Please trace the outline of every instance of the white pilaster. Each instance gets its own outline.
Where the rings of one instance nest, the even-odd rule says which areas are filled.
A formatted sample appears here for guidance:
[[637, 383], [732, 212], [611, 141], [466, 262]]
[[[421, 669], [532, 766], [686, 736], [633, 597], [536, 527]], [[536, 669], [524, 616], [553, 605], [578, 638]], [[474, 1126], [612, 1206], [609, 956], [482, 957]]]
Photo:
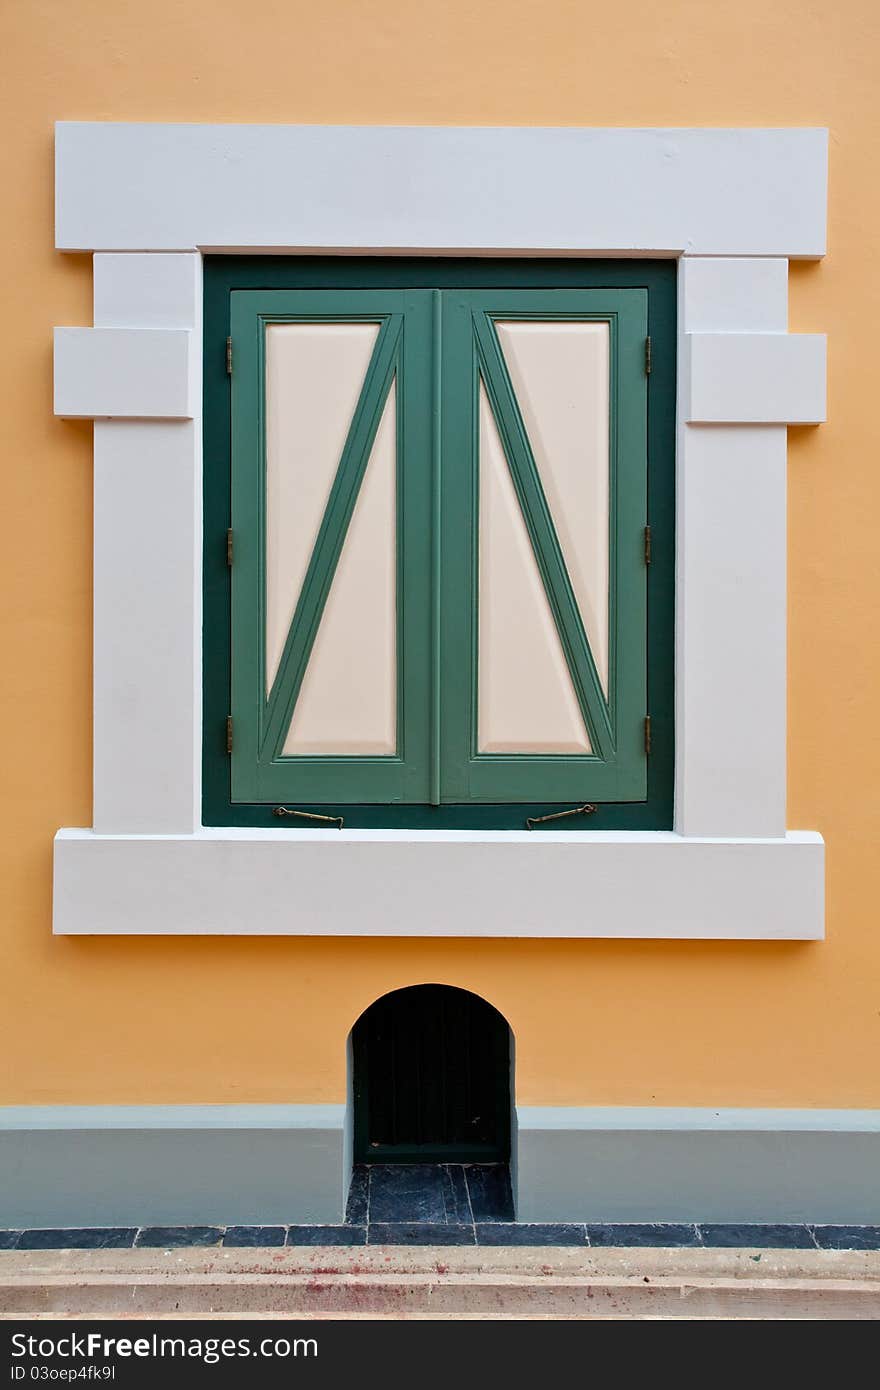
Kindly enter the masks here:
[[[201, 427], [198, 407], [190, 420], [96, 420], [94, 450], [94, 829], [98, 832], [190, 833], [200, 824], [201, 662]], [[189, 377], [192, 400], [201, 400], [201, 257], [197, 254], [97, 254], [94, 259], [96, 328], [188, 329], [190, 345]]]
[[[786, 821], [786, 424], [687, 424], [687, 372], [680, 372], [677, 462], [676, 831], [687, 836], [782, 836]], [[787, 260], [684, 257], [679, 266], [679, 348], [689, 334], [787, 333]]]

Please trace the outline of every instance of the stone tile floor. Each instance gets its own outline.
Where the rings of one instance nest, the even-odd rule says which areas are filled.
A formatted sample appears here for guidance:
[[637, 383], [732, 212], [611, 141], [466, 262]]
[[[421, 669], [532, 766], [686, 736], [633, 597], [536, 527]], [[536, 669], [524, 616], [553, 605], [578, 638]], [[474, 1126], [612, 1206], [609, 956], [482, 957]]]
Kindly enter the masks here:
[[353, 1246], [369, 1244], [420, 1245], [681, 1247], [880, 1250], [880, 1226], [787, 1224], [579, 1223], [527, 1223], [515, 1222], [508, 1170], [504, 1165], [423, 1165], [357, 1165], [353, 1175], [344, 1225], [254, 1225], [69, 1228], [0, 1230], [0, 1250], [100, 1249], [208, 1247]]
[[409, 1222], [454, 1225], [472, 1225], [485, 1222], [511, 1222], [515, 1219], [508, 1166], [500, 1164], [372, 1164], [354, 1166], [345, 1220], [353, 1224], [379, 1224]]

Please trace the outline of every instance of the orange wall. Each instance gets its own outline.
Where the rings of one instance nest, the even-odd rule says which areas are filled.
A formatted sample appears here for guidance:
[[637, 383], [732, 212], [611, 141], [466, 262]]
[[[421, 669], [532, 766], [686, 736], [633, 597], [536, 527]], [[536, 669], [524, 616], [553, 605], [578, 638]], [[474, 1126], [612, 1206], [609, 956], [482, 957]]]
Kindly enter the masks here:
[[[5, 659], [0, 766], [1, 1103], [341, 1100], [344, 1089], [343, 1039], [353, 1019], [373, 997], [398, 984], [435, 979], [474, 988], [504, 1010], [516, 1032], [519, 1099], [527, 1102], [880, 1106], [880, 926], [877, 909], [880, 824], [878, 483], [880, 467], [876, 326], [880, 319], [880, 188], [876, 175], [880, 13], [875, 0], [736, 0], [623, 0], [613, 7], [590, 0], [323, 0], [187, 0], [7, 0], [0, 14], [4, 300], [0, 357], [2, 502], [0, 647]], [[50, 351], [52, 325], [92, 322], [89, 258], [57, 256], [52, 245], [52, 122], [59, 118], [108, 120], [649, 125], [829, 125], [831, 129], [830, 251], [825, 261], [793, 269], [791, 327], [830, 334], [830, 422], [790, 433], [790, 826], [821, 829], [828, 842], [828, 940], [825, 944], [52, 939], [50, 922], [51, 842], [57, 826], [90, 824], [90, 658], [91, 427], [52, 418]]]

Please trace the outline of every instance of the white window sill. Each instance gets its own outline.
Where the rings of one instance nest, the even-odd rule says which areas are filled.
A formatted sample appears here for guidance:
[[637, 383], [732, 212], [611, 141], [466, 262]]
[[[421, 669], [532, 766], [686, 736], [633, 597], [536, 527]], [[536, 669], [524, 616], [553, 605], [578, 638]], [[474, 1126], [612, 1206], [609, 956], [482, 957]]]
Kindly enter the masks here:
[[816, 940], [824, 937], [824, 842], [818, 833], [796, 831], [778, 839], [685, 837], [671, 832], [557, 832], [361, 830], [273, 830], [208, 828], [191, 835], [99, 834], [87, 829], [61, 829], [55, 839], [53, 932], [60, 935], [236, 935]]

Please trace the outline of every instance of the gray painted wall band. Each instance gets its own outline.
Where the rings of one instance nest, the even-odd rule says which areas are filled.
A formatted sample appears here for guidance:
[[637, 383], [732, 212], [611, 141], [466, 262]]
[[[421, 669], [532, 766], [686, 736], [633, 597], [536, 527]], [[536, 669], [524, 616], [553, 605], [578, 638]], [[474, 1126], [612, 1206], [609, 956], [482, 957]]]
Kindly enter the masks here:
[[[880, 1222], [880, 1111], [613, 1107], [528, 1107], [517, 1107], [517, 1215], [523, 1221], [748, 1221]], [[345, 1106], [242, 1106], [0, 1107], [0, 1226], [320, 1223], [341, 1221], [347, 1175], [344, 1148]]]
[[738, 1131], [744, 1130], [839, 1131], [862, 1131], [880, 1133], [880, 1110], [862, 1109], [660, 1107], [610, 1107], [517, 1106], [518, 1121], [521, 1128], [605, 1131], [633, 1130]]
[[517, 1217], [524, 1221], [658, 1222], [800, 1222], [874, 1224], [880, 1220], [880, 1111], [747, 1109], [519, 1107]]
[[342, 1123], [345, 1107], [204, 1106], [200, 1107], [17, 1107], [0, 1112], [0, 1226], [335, 1223], [342, 1219], [343, 1187]]
[[198, 1129], [205, 1128], [242, 1129], [334, 1128], [343, 1124], [345, 1109], [344, 1104], [285, 1105], [206, 1104], [202, 1105], [178, 1105], [18, 1106], [0, 1107], [0, 1131], [7, 1129]]

